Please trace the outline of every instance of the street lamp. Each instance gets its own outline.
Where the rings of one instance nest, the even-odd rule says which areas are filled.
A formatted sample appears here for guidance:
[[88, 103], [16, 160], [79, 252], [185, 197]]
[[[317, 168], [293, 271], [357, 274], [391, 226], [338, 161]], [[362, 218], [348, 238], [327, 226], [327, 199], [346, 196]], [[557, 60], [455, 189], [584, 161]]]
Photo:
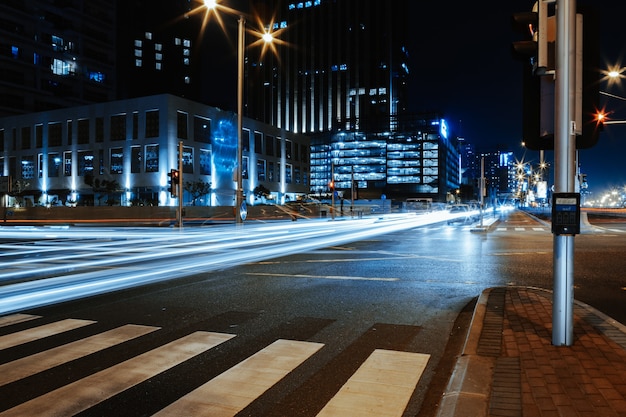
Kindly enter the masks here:
[[[236, 180], [235, 203], [235, 217], [236, 223], [242, 223], [244, 219], [242, 214], [246, 212], [243, 197], [243, 180], [242, 176], [243, 142], [242, 134], [243, 126], [243, 106], [245, 45], [245, 25], [246, 21], [243, 14], [233, 9], [220, 5], [217, 0], [204, 0], [204, 5], [208, 11], [213, 11], [217, 14], [219, 8], [230, 14], [238, 15], [237, 67], [237, 159]], [[260, 34], [260, 38], [267, 45], [274, 41], [274, 37], [270, 25], [270, 30], [263, 30]], [[218, 18], [223, 28], [222, 20]], [[263, 51], [266, 50], [264, 45]]]

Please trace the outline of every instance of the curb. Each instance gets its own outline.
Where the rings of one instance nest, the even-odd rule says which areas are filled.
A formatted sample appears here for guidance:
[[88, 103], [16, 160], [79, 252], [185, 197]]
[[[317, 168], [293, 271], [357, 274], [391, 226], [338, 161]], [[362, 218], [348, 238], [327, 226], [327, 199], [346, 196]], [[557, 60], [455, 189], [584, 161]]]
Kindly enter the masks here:
[[492, 289], [486, 289], [481, 294], [476, 305], [463, 351], [456, 364], [440, 403], [437, 417], [480, 417], [487, 416], [495, 363], [495, 358], [477, 356], [478, 343], [483, 325], [487, 303]]

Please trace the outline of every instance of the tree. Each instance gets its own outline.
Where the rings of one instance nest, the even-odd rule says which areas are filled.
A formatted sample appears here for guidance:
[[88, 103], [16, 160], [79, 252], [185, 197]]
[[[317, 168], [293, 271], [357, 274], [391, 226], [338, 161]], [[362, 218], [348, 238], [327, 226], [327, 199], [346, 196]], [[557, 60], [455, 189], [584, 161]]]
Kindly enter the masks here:
[[103, 197], [106, 196], [108, 205], [113, 205], [117, 202], [114, 198], [110, 198], [110, 194], [119, 194], [122, 190], [121, 186], [118, 181], [114, 179], [108, 180], [95, 177], [91, 174], [87, 174], [84, 178], [85, 184], [90, 185], [94, 193], [94, 195], [99, 194], [98, 199], [100, 204]]
[[211, 189], [211, 184], [200, 180], [198, 180], [193, 182], [189, 181], [185, 182], [183, 187], [185, 191], [186, 191], [191, 195], [192, 199], [192, 205], [195, 206], [197, 200], [201, 197], [210, 193]]
[[270, 194], [271, 193], [269, 189], [262, 185], [258, 185], [253, 191], [254, 196], [260, 198], [267, 198]]

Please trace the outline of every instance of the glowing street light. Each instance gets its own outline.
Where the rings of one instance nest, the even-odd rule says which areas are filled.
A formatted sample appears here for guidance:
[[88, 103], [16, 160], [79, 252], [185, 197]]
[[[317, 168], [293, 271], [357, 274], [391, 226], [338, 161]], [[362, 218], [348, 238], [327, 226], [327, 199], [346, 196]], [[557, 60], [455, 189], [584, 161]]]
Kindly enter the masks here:
[[[224, 24], [218, 12], [221, 10], [229, 14], [238, 16], [237, 66], [237, 158], [236, 181], [235, 204], [235, 215], [236, 223], [242, 223], [245, 210], [243, 195], [242, 164], [243, 142], [242, 138], [243, 122], [243, 107], [244, 73], [245, 29], [246, 19], [242, 13], [223, 5], [216, 0], [204, 0], [204, 7], [206, 7], [207, 17], [212, 11], [224, 31]], [[270, 25], [268, 30], [263, 29], [262, 32], [256, 33], [260, 41], [264, 43], [262, 54], [263, 55], [266, 49], [266, 45], [273, 44], [274, 37], [271, 31], [273, 25]], [[271, 46], [273, 51], [275, 52], [274, 46]]]

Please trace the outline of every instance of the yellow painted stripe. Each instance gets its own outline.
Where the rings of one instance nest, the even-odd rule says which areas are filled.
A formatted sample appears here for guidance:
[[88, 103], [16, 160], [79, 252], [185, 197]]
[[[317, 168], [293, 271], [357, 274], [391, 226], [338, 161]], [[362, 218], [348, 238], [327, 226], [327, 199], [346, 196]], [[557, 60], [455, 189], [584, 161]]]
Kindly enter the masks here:
[[34, 328], [10, 334], [0, 337], [0, 349], [4, 349], [33, 341], [78, 328], [95, 323], [95, 321], [74, 319], [66, 319], [64, 320], [44, 325]]
[[31, 320], [41, 317], [39, 316], [27, 314], [14, 314], [4, 317], [0, 317], [0, 327], [8, 326], [11, 325]]
[[4, 364], [0, 366], [0, 385], [6, 384], [82, 357], [157, 330], [157, 327], [134, 325], [126, 325], [58, 347], [29, 356]]
[[159, 412], [155, 416], [171, 416], [175, 417], [186, 416], [199, 417], [203, 416], [218, 417], [234, 416], [321, 348], [323, 345], [318, 343], [284, 340], [277, 341], [218, 376]]
[[0, 414], [4, 417], [13, 416], [17, 417], [28, 416], [71, 416], [83, 411], [115, 395], [195, 356], [234, 337], [234, 335], [208, 332], [196, 332], [177, 340], [94, 374], [21, 404]]
[[375, 350], [318, 415], [322, 417], [337, 417], [354, 416], [365, 417], [402, 416], [408, 402], [428, 362], [430, 355], [417, 353], [382, 350]]

